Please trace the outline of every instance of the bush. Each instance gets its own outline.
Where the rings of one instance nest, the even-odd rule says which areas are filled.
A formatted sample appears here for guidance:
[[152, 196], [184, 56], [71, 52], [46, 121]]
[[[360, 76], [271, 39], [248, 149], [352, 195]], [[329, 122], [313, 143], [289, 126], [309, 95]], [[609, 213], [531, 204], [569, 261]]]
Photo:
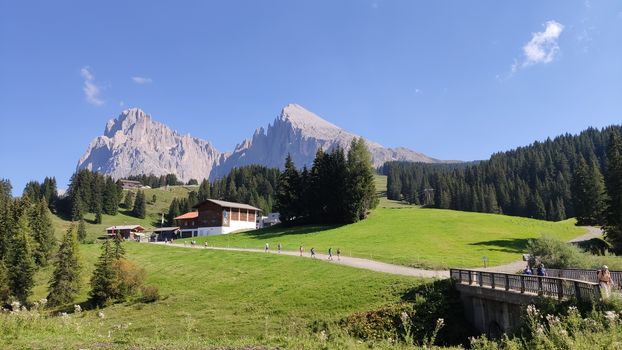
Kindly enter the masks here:
[[582, 267], [584, 257], [582, 251], [576, 247], [560, 240], [547, 236], [543, 236], [537, 239], [529, 240], [527, 244], [527, 250], [531, 257], [530, 264], [535, 267], [536, 259], [543, 262], [547, 268], [557, 268]]
[[471, 336], [477, 334], [471, 325], [466, 321], [459, 293], [454, 289], [450, 280], [440, 280], [432, 283], [428, 283], [415, 287], [404, 294], [402, 303], [387, 305], [377, 310], [353, 314], [340, 322], [341, 327], [350, 335], [365, 340], [385, 340], [397, 336], [402, 339], [407, 339], [411, 342], [429, 346], [437, 339], [441, 345], [456, 345], [464, 343]]
[[149, 303], [154, 302], [160, 299], [159, 289], [158, 286], [154, 285], [145, 285], [141, 287], [141, 301], [145, 303]]
[[132, 295], [136, 295], [143, 285], [146, 273], [144, 269], [139, 267], [129, 260], [123, 259], [113, 260], [113, 268], [115, 272], [115, 279], [113, 283], [114, 297], [117, 299], [124, 299]]
[[622, 259], [604, 250], [602, 255], [594, 255], [584, 251], [576, 246], [548, 236], [543, 236], [537, 239], [529, 240], [527, 246], [528, 252], [531, 257], [530, 263], [533, 265], [536, 259], [543, 262], [547, 268], [571, 268], [596, 269], [603, 265], [608, 265], [611, 270], [618, 270], [622, 269]]

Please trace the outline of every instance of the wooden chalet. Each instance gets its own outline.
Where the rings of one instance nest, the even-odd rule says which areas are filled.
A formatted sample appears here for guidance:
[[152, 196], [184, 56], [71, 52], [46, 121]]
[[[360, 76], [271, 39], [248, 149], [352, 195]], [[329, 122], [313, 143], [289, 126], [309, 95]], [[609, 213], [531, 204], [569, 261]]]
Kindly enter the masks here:
[[197, 210], [179, 216], [175, 218], [179, 224], [182, 237], [188, 237], [203, 236], [215, 234], [224, 234], [236, 231], [252, 230], [257, 228], [256, 218], [260, 215], [261, 209], [246, 204], [209, 199], [194, 206]]
[[127, 239], [135, 239], [135, 234], [142, 233], [146, 230], [142, 226], [138, 225], [120, 225], [118, 226], [113, 226], [106, 228], [106, 232], [109, 237], [113, 237], [118, 234], [120, 234], [122, 238]]

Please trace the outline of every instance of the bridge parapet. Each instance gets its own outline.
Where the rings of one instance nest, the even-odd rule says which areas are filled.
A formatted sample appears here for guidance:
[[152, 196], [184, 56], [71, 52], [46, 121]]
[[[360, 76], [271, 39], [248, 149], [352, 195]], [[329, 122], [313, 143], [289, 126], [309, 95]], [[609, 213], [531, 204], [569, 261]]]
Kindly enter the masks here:
[[450, 276], [457, 283], [471, 286], [475, 288], [484, 288], [516, 294], [515, 293], [552, 297], [560, 300], [564, 299], [573, 298], [580, 300], [590, 301], [599, 300], [601, 297], [600, 287], [598, 283], [574, 279], [555, 277], [499, 273], [475, 270], [455, 269], [450, 269]]
[[[598, 270], [596, 269], [553, 269], [547, 268], [547, 275], [553, 277], [558, 277], [562, 278], [579, 280], [591, 282], [598, 283], [598, 276], [597, 278]], [[610, 271], [610, 274], [613, 281], [614, 285], [618, 286], [622, 286], [622, 271]]]

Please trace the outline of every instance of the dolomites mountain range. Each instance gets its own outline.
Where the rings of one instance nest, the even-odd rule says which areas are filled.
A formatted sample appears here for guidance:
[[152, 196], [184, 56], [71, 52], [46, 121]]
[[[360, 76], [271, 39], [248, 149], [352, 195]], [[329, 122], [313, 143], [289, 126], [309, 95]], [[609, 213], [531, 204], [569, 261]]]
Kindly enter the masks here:
[[[311, 166], [317, 149], [331, 150], [338, 146], [347, 149], [352, 139], [358, 136], [340, 128], [298, 105], [290, 104], [283, 108], [279, 116], [266, 129], [262, 128], [257, 129], [252, 137], [237, 145], [233, 152], [219, 152], [210, 142], [188, 135], [183, 135], [156, 121], [139, 108], [126, 109], [115, 119], [108, 121], [103, 135], [94, 139], [78, 162], [77, 169], [87, 169], [110, 175], [115, 178], [123, 178], [130, 175], [147, 174], [161, 175], [172, 173], [177, 175], [180, 180], [215, 178], [226, 175], [232, 168], [253, 164], [282, 168], [287, 154], [291, 154], [297, 167]], [[441, 161], [405, 148], [386, 148], [377, 143], [366, 140], [373, 158], [374, 167], [391, 160], [436, 163]]]

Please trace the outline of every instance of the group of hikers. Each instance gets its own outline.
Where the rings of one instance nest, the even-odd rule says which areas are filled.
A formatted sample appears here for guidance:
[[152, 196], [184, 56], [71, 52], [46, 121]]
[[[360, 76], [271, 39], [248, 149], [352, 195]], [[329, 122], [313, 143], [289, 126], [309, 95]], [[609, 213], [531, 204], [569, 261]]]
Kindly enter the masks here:
[[[597, 272], [597, 280], [604, 295], [607, 297], [609, 296], [614, 285], [612, 277], [607, 265], [603, 265]], [[540, 276], [547, 276], [547, 273], [543, 263], [541, 261], [537, 266], [535, 275]], [[528, 263], [526, 267], [523, 271], [523, 275], [531, 275], [535, 274]]]
[[[332, 247], [329, 247], [327, 252], [328, 258], [326, 259], [330, 260], [334, 260], [333, 257], [333, 251]], [[310, 257], [312, 258], [316, 258], [316, 251], [314, 247], [311, 247], [309, 251], [310, 253]], [[341, 252], [340, 248], [337, 248], [336, 251], [337, 260], [340, 261], [341, 253]], [[299, 252], [300, 256], [304, 256], [304, 248], [302, 244], [299, 247]], [[281, 254], [282, 248], [282, 244], [279, 242], [277, 245], [277, 252]], [[270, 248], [269, 243], [265, 243], [264, 250], [265, 252], [269, 252]]]

